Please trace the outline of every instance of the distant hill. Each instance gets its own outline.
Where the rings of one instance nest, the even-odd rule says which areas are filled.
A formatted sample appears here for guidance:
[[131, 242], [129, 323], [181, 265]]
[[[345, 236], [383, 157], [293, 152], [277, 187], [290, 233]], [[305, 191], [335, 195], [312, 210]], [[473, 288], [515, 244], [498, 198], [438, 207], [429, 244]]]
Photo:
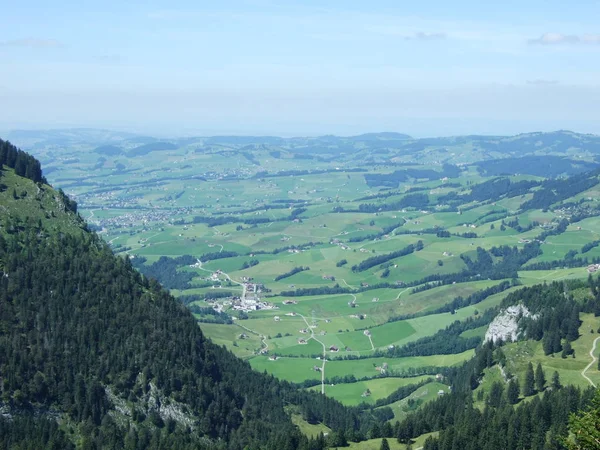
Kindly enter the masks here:
[[176, 145], [166, 142], [153, 142], [136, 147], [128, 151], [127, 154], [130, 157], [142, 156], [152, 152], [159, 151], [174, 150], [178, 148]]
[[508, 158], [484, 161], [475, 164], [481, 172], [487, 176], [523, 174], [545, 177], [556, 177], [562, 175], [571, 175], [591, 170], [598, 167], [600, 163], [595, 163], [583, 161], [579, 161], [553, 155], [535, 156], [531, 155], [520, 158]]
[[95, 148], [93, 151], [103, 156], [116, 156], [121, 155], [124, 153], [122, 148], [112, 145], [106, 145]]

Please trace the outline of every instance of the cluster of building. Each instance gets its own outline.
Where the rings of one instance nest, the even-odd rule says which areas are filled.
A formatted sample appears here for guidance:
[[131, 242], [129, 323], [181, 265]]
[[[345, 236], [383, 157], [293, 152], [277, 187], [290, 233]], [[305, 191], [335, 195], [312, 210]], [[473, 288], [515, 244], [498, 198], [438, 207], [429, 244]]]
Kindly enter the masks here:
[[338, 239], [336, 238], [335, 238], [330, 241], [330, 244], [339, 246], [341, 248], [344, 250], [348, 250], [351, 248], [344, 243]]

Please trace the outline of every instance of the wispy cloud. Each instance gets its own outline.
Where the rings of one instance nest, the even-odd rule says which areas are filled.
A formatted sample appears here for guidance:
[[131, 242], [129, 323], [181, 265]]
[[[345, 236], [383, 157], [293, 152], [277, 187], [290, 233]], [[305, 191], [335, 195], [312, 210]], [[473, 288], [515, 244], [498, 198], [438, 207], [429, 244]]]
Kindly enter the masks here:
[[405, 38], [408, 40], [418, 40], [423, 41], [438, 40], [442, 40], [448, 37], [446, 33], [442, 32], [432, 32], [434, 33], [426, 32], [417, 32], [412, 35]]
[[600, 44], [600, 34], [569, 35], [560, 33], [549, 32], [541, 35], [540, 37], [528, 40], [528, 44], [539, 45], [565, 45], [588, 44]]
[[60, 42], [53, 39], [29, 38], [20, 39], [0, 41], [0, 47], [14, 47], [29, 48], [38, 49], [57, 48], [65, 46]]
[[555, 85], [560, 83], [556, 80], [542, 79], [534, 79], [532, 80], [528, 80], [527, 79], [526, 84], [530, 85], [541, 86]]

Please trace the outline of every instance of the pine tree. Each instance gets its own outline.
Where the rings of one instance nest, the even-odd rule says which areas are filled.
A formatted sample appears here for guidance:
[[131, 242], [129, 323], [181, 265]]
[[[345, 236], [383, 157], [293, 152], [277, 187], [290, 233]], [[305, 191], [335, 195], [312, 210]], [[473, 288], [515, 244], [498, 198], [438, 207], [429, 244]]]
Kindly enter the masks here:
[[501, 402], [503, 391], [503, 384], [500, 382], [494, 382], [491, 387], [489, 396], [488, 397], [488, 405], [492, 407], [499, 407]]
[[573, 352], [571, 344], [568, 340], [565, 343], [561, 356], [563, 359], [565, 358]]
[[553, 374], [552, 379], [551, 385], [553, 390], [557, 390], [561, 388], [561, 384], [559, 374], [556, 370]]
[[566, 445], [569, 450], [576, 450], [585, 449], [587, 450], [600, 449], [600, 391], [598, 391], [595, 396], [589, 408], [576, 414], [572, 414], [569, 420], [569, 430], [574, 440], [566, 441]]
[[507, 391], [507, 399], [510, 404], [515, 404], [518, 402], [519, 398], [520, 388], [519, 383], [517, 378], [513, 378], [509, 383]]
[[380, 450], [390, 450], [390, 447], [388, 442], [386, 438], [383, 438], [380, 446]]
[[526, 397], [533, 395], [535, 392], [535, 377], [532, 363], [530, 362], [527, 367], [523, 389], [523, 395]]
[[535, 383], [537, 391], [540, 392], [544, 391], [545, 387], [546, 381], [545, 375], [540, 362], [538, 364], [535, 371]]
[[552, 353], [557, 353], [561, 351], [562, 350], [561, 339], [560, 334], [559, 333], [555, 331], [552, 335], [552, 344], [553, 350], [552, 348]]
[[380, 428], [378, 423], [376, 422], [375, 422], [372, 427], [369, 434], [371, 439], [375, 439], [381, 437], [382, 437]]

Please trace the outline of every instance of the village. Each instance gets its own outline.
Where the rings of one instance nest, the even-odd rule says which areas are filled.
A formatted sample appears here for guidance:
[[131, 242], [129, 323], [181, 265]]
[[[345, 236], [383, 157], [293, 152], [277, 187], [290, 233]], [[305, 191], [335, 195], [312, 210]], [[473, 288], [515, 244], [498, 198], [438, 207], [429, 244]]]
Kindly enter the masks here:
[[[228, 275], [220, 270], [215, 270], [210, 276], [206, 278], [207, 281], [216, 282], [221, 282], [221, 276], [225, 276], [228, 280], [242, 286], [242, 296], [236, 296], [228, 297], [221, 299], [214, 299], [210, 302], [213, 303], [213, 307], [216, 311], [221, 312], [228, 308], [237, 311], [249, 312], [253, 311], [278, 309], [278, 307], [272, 303], [261, 301], [260, 295], [265, 288], [263, 284], [251, 282], [253, 278], [243, 277], [241, 282], [231, 280]], [[197, 267], [200, 262], [191, 267]]]

